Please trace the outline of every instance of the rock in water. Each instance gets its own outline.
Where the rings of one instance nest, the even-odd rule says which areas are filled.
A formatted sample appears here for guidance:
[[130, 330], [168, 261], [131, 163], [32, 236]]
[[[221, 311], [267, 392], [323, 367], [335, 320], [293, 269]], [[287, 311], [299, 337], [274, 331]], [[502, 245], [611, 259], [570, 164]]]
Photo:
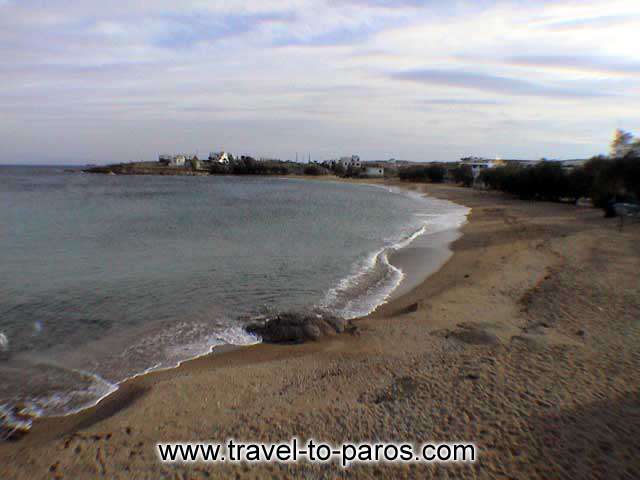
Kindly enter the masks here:
[[308, 341], [315, 341], [323, 337], [343, 333], [348, 325], [349, 321], [327, 313], [307, 312], [288, 312], [278, 314], [273, 317], [252, 323], [245, 328], [251, 334], [258, 335], [267, 343], [300, 343]]

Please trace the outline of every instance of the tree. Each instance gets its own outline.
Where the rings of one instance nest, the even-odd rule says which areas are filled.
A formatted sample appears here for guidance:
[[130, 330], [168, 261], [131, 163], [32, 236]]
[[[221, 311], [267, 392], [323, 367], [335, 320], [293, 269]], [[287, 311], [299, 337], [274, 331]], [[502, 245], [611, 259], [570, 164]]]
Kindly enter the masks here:
[[427, 166], [419, 165], [402, 168], [398, 172], [399, 178], [402, 180], [406, 180], [420, 182], [424, 182], [429, 181], [435, 183], [443, 183], [446, 173], [445, 168], [441, 165], [429, 165]]
[[311, 175], [316, 176], [323, 175], [327, 175], [328, 173], [327, 169], [319, 165], [315, 164], [309, 164], [304, 167], [303, 171], [304, 175]]
[[611, 157], [619, 157], [623, 156], [628, 153], [629, 147], [633, 140], [633, 136], [632, 134], [621, 129], [617, 129], [614, 135], [614, 138], [611, 144]]
[[336, 162], [334, 167], [333, 170], [335, 175], [340, 177], [345, 175], [346, 174], [346, 170], [342, 164], [338, 162]]
[[471, 187], [473, 185], [474, 179], [473, 173], [471, 167], [467, 165], [462, 165], [457, 167], [452, 170], [452, 174], [455, 182], [463, 185], [467, 187]]
[[346, 171], [345, 176], [348, 177], [359, 177], [361, 172], [361, 169], [352, 165], [349, 165]]
[[443, 183], [446, 173], [446, 171], [444, 167], [440, 165], [432, 165], [427, 168], [427, 176], [431, 182], [436, 183]]

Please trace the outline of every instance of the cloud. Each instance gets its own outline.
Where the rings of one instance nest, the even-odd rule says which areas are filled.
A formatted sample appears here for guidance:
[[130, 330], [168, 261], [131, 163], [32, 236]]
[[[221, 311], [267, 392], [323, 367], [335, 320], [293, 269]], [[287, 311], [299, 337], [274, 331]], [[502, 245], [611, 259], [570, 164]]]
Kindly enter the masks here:
[[506, 102], [498, 100], [486, 99], [463, 99], [441, 98], [436, 99], [429, 99], [421, 101], [422, 104], [429, 105], [456, 106], [481, 106], [500, 105], [504, 105]]
[[[635, 0], [546, 0], [540, 3], [521, 0], [239, 0], [216, 1], [192, 0], [129, 0], [108, 6], [97, 0], [12, 0], [0, 0], [0, 78], [0, 143], [3, 155], [0, 161], [37, 161], [38, 154], [90, 159], [94, 162], [155, 157], [158, 150], [193, 150], [221, 143], [233, 151], [288, 158], [303, 146], [315, 156], [359, 152], [364, 158], [455, 159], [462, 153], [491, 150], [498, 154], [529, 155], [572, 156], [595, 154], [605, 149], [611, 129], [637, 115], [640, 99], [638, 38], [640, 4]], [[540, 144], [562, 145], [559, 152], [540, 152]], [[625, 101], [605, 102], [596, 99], [617, 93]], [[468, 126], [470, 133], [460, 140], [460, 124]], [[481, 110], [482, 116], [465, 114]]]
[[396, 80], [409, 81], [426, 84], [441, 85], [449, 87], [471, 89], [510, 95], [576, 98], [599, 97], [610, 95], [606, 92], [585, 90], [578, 86], [574, 88], [544, 85], [520, 79], [459, 70], [437, 69], [416, 69], [394, 73], [389, 77]]
[[292, 46], [301, 47], [324, 47], [354, 45], [362, 45], [379, 33], [401, 27], [410, 23], [410, 16], [406, 9], [398, 8], [382, 13], [377, 8], [358, 8], [347, 2], [343, 2], [339, 7], [324, 12], [325, 16], [315, 15], [313, 10], [299, 13], [299, 28], [293, 28], [279, 31], [275, 34], [273, 44], [278, 47]]
[[408, 7], [417, 8], [419, 7], [434, 6], [442, 3], [437, 0], [330, 0], [330, 4], [335, 5], [356, 5], [362, 7], [384, 8], [389, 9], [404, 9]]
[[623, 59], [607, 57], [571, 55], [517, 55], [506, 58], [506, 62], [513, 65], [563, 69], [596, 72], [619, 74], [636, 74], [640, 73], [640, 61], [630, 61]]
[[367, 38], [375, 32], [375, 28], [362, 26], [354, 28], [341, 28], [328, 31], [316, 35], [286, 36], [275, 40], [273, 45], [281, 47], [293, 46], [318, 47], [348, 45], [364, 42]]
[[543, 28], [556, 31], [580, 30], [584, 29], [605, 28], [624, 25], [636, 22], [640, 19], [640, 15], [627, 14], [598, 16], [582, 18], [565, 19], [565, 20], [551, 22], [542, 24]]
[[238, 35], [246, 34], [253, 31], [266, 24], [282, 22], [291, 24], [295, 19], [295, 15], [290, 12], [278, 12], [251, 14], [229, 14], [221, 15], [202, 12], [178, 13], [163, 14], [158, 18], [161, 25], [160, 31], [154, 35], [153, 43], [164, 47], [175, 48], [187, 48], [199, 43], [208, 43]]

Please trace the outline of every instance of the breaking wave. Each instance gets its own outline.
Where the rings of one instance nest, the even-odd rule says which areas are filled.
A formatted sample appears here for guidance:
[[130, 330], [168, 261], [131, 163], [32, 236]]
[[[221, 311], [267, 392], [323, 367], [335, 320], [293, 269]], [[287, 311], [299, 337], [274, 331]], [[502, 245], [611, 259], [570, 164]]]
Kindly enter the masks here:
[[[377, 309], [381, 305], [387, 302], [391, 295], [401, 283], [405, 276], [404, 272], [388, 260], [393, 252], [408, 247], [419, 237], [448, 230], [460, 228], [465, 222], [470, 209], [450, 202], [432, 198], [424, 198], [421, 193], [401, 191], [407, 195], [424, 200], [426, 205], [431, 211], [435, 206], [439, 210], [444, 210], [444, 213], [416, 213], [416, 218], [420, 219], [422, 224], [412, 231], [403, 235], [398, 240], [393, 240], [386, 246], [374, 252], [364, 259], [353, 266], [352, 273], [340, 281], [337, 286], [328, 291], [318, 306], [332, 311], [345, 318], [350, 319], [368, 315]], [[399, 191], [391, 187], [381, 186], [389, 191], [395, 192]]]

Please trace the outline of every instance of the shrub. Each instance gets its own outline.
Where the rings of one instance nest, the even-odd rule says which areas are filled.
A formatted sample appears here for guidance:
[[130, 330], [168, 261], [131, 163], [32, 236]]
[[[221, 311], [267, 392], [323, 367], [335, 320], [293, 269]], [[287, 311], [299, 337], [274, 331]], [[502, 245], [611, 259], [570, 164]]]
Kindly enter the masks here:
[[427, 177], [431, 182], [436, 183], [443, 183], [446, 173], [445, 167], [438, 165], [432, 165], [427, 168]]
[[462, 165], [450, 170], [454, 181], [467, 187], [472, 187], [474, 179], [472, 170], [470, 166], [466, 165]]
[[343, 165], [339, 163], [335, 163], [334, 168], [333, 166], [333, 171], [336, 176], [345, 176], [346, 174], [346, 170]]
[[608, 159], [601, 157], [595, 157], [584, 166], [585, 174], [591, 179], [590, 196], [595, 206], [606, 209], [610, 202], [638, 202], [640, 198], [640, 158], [631, 153], [622, 158]]
[[210, 174], [227, 174], [231, 172], [231, 170], [230, 165], [225, 164], [221, 164], [216, 162], [211, 164], [211, 166], [209, 170]]
[[305, 166], [303, 170], [304, 175], [315, 175], [313, 176], [327, 175], [328, 173], [327, 169], [324, 168], [316, 164], [310, 164], [306, 166]]
[[346, 170], [344, 175], [345, 177], [356, 178], [360, 177], [362, 173], [362, 169], [354, 166], [350, 165]]
[[483, 170], [479, 178], [489, 187], [517, 195], [521, 198], [557, 201], [571, 196], [568, 174], [559, 163], [544, 161], [532, 167], [509, 166]]
[[301, 165], [288, 162], [276, 161], [258, 161], [251, 157], [244, 156], [230, 162], [230, 165], [213, 165], [209, 171], [213, 174], [221, 174], [230, 173], [236, 175], [287, 175], [291, 173], [302, 173], [303, 170]]
[[480, 179], [487, 187], [517, 195], [521, 198], [556, 201], [567, 199], [576, 201], [582, 197], [590, 197], [594, 205], [600, 208], [609, 209], [612, 202], [638, 202], [640, 198], [640, 158], [631, 153], [622, 158], [611, 159], [604, 157], [594, 157], [583, 166], [567, 171], [557, 162], [542, 162], [532, 167], [509, 166], [487, 169], [480, 174]]
[[444, 181], [446, 171], [443, 166], [437, 165], [422, 166], [418, 165], [419, 166], [410, 166], [399, 170], [398, 175], [401, 180], [405, 180], [421, 182], [425, 182], [429, 181], [435, 183], [440, 183]]

